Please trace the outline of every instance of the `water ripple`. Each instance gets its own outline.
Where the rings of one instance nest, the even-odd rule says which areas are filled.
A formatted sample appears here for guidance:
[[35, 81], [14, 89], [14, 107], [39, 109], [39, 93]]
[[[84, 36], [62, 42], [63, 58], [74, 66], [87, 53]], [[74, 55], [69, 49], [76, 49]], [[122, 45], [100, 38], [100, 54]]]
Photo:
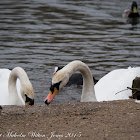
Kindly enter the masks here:
[[[112, 0], [94, 0], [78, 1], [72, 0], [68, 1], [54, 0], [39, 0], [41, 1], [34, 0], [30, 1], [26, 0], [22, 1], [14, 0], [1, 0], [0, 3], [0, 59], [1, 68], [7, 68], [11, 69], [16, 66], [22, 66], [27, 72], [32, 82], [35, 89], [35, 100], [37, 104], [42, 104], [45, 97], [48, 93], [52, 75], [54, 70], [54, 66], [63, 66], [71, 61], [76, 59], [84, 61], [90, 68], [97, 79], [100, 78], [113, 69], [121, 68], [125, 68], [129, 66], [140, 66], [139, 62], [140, 58], [140, 23], [134, 26], [126, 22], [121, 16], [124, 10], [132, 4], [127, 0], [125, 2]], [[66, 87], [58, 94], [53, 103], [68, 102], [75, 102], [80, 101], [81, 86], [79, 87], [73, 87], [73, 91], [71, 91], [71, 88]], [[74, 96], [70, 93], [75, 92]]]

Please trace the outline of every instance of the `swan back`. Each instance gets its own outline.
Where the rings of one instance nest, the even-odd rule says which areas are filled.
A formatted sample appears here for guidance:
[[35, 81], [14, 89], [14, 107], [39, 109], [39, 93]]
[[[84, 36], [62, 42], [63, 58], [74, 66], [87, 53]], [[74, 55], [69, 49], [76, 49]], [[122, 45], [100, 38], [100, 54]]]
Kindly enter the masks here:
[[[132, 83], [133, 79], [135, 79], [136, 76], [140, 77], [140, 67], [133, 68], [129, 67], [128, 69], [120, 69], [114, 70], [110, 72], [100, 79], [96, 85], [95, 86], [95, 92], [97, 100], [97, 101], [101, 101], [118, 100], [129, 99], [129, 96], [133, 95], [131, 90], [126, 90], [124, 89], [127, 89], [127, 87], [132, 87]], [[116, 94], [118, 92], [120, 92], [120, 93]], [[122, 90], [125, 90], [123, 91]]]

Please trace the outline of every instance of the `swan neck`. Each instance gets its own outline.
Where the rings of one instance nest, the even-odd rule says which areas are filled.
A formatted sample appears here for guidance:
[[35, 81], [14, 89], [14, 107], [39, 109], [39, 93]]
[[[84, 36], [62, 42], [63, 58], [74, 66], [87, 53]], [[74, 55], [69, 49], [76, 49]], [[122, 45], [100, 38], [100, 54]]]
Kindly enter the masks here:
[[[20, 105], [24, 103], [20, 101], [22, 100], [19, 98], [19, 96], [17, 90], [16, 83], [18, 78], [19, 78], [21, 86], [22, 87], [24, 88], [24, 82], [28, 80], [28, 76], [27, 75], [23, 69], [19, 67], [14, 68], [11, 72], [9, 77], [8, 86], [9, 94], [11, 101], [15, 102]], [[23, 89], [21, 93], [20, 91], [20, 94], [23, 94]], [[21, 95], [22, 97], [24, 96], [22, 95]]]
[[80, 61], [74, 61], [68, 64], [71, 64], [67, 67], [70, 67], [68, 68], [68, 72], [70, 76], [75, 72], [77, 71], [81, 72], [83, 79], [83, 87], [82, 91], [81, 100], [82, 102], [89, 101], [97, 101], [95, 95], [94, 87], [94, 83], [93, 79], [92, 74], [88, 66], [84, 63]]

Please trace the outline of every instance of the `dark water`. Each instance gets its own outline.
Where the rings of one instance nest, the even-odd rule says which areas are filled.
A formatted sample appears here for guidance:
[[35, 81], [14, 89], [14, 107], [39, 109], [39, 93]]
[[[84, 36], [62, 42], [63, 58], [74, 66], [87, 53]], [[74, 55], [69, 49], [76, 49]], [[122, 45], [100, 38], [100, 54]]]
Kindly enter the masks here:
[[[11, 69], [17, 66], [20, 66], [24, 68], [30, 78], [35, 90], [35, 104], [44, 104], [43, 101], [49, 92], [49, 89], [53, 72], [55, 66], [61, 66], [65, 65], [71, 61], [77, 59], [85, 62], [90, 68], [95, 77], [99, 79], [111, 70], [119, 68], [125, 68], [129, 66], [140, 66], [140, 24], [134, 25], [127, 23], [125, 19], [122, 18], [123, 11], [131, 6], [131, 2], [128, 0], [124, 1], [118, 0], [88, 0], [84, 1], [80, 0], [30, 0], [0, 0], [0, 68], [6, 68]], [[81, 91], [81, 87], [74, 86], [72, 87], [66, 87], [57, 95], [53, 101], [53, 103], [75, 102], [80, 101]]]

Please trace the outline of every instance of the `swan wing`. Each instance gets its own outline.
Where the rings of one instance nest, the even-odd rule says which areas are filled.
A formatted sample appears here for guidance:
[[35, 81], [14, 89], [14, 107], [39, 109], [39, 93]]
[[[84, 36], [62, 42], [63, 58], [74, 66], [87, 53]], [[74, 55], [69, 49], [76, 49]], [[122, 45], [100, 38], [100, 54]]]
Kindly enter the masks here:
[[[122, 69], [114, 70], [109, 73], [99, 80], [97, 84], [95, 86], [95, 91], [96, 97], [98, 101], [107, 101], [114, 100], [129, 99], [129, 96], [133, 95], [131, 90], [126, 90], [124, 89], [127, 89], [127, 87], [132, 87], [132, 82], [135, 77], [140, 77], [140, 67], [133, 68], [129, 67], [128, 69]], [[116, 94], [118, 92], [120, 92], [120, 93]], [[122, 90], [125, 90], [123, 91]]]

